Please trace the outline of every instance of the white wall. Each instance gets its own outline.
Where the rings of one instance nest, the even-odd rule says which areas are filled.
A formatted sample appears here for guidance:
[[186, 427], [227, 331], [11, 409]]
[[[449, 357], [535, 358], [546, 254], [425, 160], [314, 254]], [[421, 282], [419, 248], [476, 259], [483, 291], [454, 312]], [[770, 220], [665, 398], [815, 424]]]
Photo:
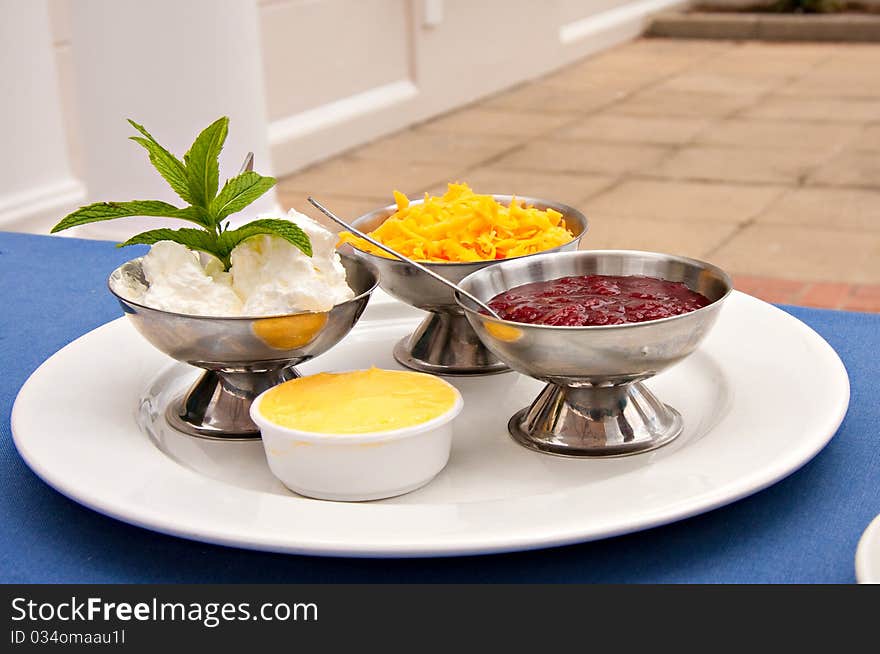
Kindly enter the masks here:
[[[158, 199], [183, 207], [183, 203], [153, 169], [144, 150], [128, 138], [135, 133], [127, 118], [145, 126], [154, 137], [171, 151], [183, 155], [199, 132], [223, 114], [230, 118], [229, 134], [220, 157], [221, 182], [237, 173], [247, 152], [254, 151], [256, 166], [261, 172], [271, 173], [267, 138], [258, 13], [254, 4], [238, 0], [121, 0], [76, 0], [70, 18], [76, 103], [79, 119], [77, 127], [85, 147], [81, 173], [91, 199], [98, 200]], [[76, 236], [121, 239], [132, 235], [131, 219], [84, 226], [75, 231]], [[166, 218], [139, 219], [138, 230], [168, 226]], [[269, 193], [252, 206], [255, 211], [267, 211], [274, 207], [274, 193]]]
[[0, 137], [3, 155], [0, 161], [0, 228], [23, 230], [44, 230], [56, 215], [62, 215], [85, 197], [82, 186], [71, 172], [58, 88], [56, 65], [50, 33], [48, 7], [45, 0], [35, 0], [23, 3], [18, 0], [0, 0]]
[[[639, 35], [651, 13], [686, 3], [672, 0], [363, 0], [260, 0], [270, 123], [269, 138], [276, 173], [287, 173], [361, 143], [548, 72], [584, 56]], [[429, 22], [431, 9], [440, 15], [439, 23]]]
[[[16, 165], [18, 177], [5, 174], [11, 163], [0, 163], [0, 229], [42, 231], [67, 209], [86, 200], [124, 199], [138, 188], [162, 198], [148, 164], [126, 140], [125, 116], [140, 116], [146, 126], [170, 137], [172, 149], [182, 152], [198, 121], [209, 115], [234, 114], [229, 150], [248, 141], [258, 153], [257, 170], [282, 175], [398, 129], [537, 76], [639, 34], [651, 13], [687, 3], [675, 0], [150, 0], [0, 0], [4, 80], [7, 85], [0, 138], [16, 152], [39, 143], [39, 165]], [[114, 237], [97, 229], [87, 235]], [[198, 31], [193, 20], [202, 14]]]

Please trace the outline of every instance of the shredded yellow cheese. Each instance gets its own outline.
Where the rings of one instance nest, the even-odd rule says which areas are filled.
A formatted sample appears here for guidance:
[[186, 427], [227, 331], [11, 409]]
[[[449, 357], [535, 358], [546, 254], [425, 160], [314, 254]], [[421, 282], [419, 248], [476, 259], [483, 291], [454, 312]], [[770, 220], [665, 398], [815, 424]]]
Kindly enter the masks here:
[[[393, 191], [398, 210], [368, 235], [411, 259], [432, 262], [470, 262], [503, 259], [531, 254], [556, 247], [571, 241], [573, 236], [566, 226], [561, 213], [552, 209], [541, 210], [514, 199], [509, 206], [497, 202], [492, 196], [475, 194], [465, 183], [450, 183], [446, 193], [441, 197], [425, 195], [424, 203], [412, 204], [405, 194]], [[360, 250], [391, 258], [385, 252], [348, 232], [341, 232], [340, 243], [349, 243]]]

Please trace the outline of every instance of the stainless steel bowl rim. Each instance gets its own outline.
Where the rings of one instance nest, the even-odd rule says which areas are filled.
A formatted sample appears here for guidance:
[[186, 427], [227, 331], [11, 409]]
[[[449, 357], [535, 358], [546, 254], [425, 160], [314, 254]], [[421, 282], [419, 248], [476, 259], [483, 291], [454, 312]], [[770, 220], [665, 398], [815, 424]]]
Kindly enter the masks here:
[[[715, 273], [723, 280], [727, 290], [722, 296], [701, 308], [678, 315], [646, 321], [609, 325], [563, 326], [519, 322], [496, 318], [466, 305], [467, 299], [460, 297], [458, 290], [454, 293], [456, 301], [465, 312], [496, 323], [523, 328], [533, 328], [566, 332], [623, 329], [633, 329], [645, 326], [674, 321], [713, 309], [727, 298], [734, 289], [731, 278], [723, 269], [702, 260], [681, 256], [649, 251], [629, 250], [578, 250], [573, 252], [553, 253], [549, 251], [527, 256], [552, 256], [573, 257], [595, 255], [614, 255], [618, 256], [637, 255], [642, 256], [647, 255], [693, 265]], [[517, 257], [506, 260], [499, 260], [493, 265], [503, 265], [504, 261], [513, 261], [524, 257]], [[462, 280], [459, 284], [464, 284], [470, 275]], [[484, 271], [480, 270], [471, 273], [475, 275]]]
[[[585, 215], [580, 211], [568, 205], [558, 202], [535, 197], [504, 194], [480, 194], [490, 196], [497, 200], [507, 200], [508, 202], [514, 198], [524, 201], [528, 205], [541, 204], [567, 215], [575, 216], [582, 224], [582, 229], [580, 233], [573, 236], [572, 241], [581, 237], [589, 230], [589, 222]], [[555, 252], [572, 242], [568, 241], [552, 248], [529, 254], [503, 259], [485, 260], [470, 262], [440, 262], [417, 260], [421, 264], [430, 268], [434, 266], [447, 269], [457, 267], [476, 268], [506, 261], [520, 260], [528, 257], [532, 257]], [[355, 219], [355, 223], [388, 211], [394, 212], [398, 206], [393, 203], [383, 207], [375, 209]], [[399, 261], [399, 259], [374, 254], [350, 245], [357, 254], [381, 260]], [[410, 204], [424, 204], [424, 199], [410, 201]]]
[[[371, 268], [375, 278], [373, 284], [365, 291], [341, 303], [335, 305], [326, 311], [305, 311], [283, 314], [271, 314], [255, 316], [223, 316], [196, 314], [190, 314], [168, 311], [131, 300], [121, 295], [114, 290], [111, 282], [114, 275], [127, 265], [138, 263], [142, 261], [143, 257], [138, 257], [120, 265], [108, 276], [107, 283], [108, 290], [118, 299], [127, 304], [135, 307], [178, 317], [211, 320], [233, 320], [252, 321], [270, 318], [281, 318], [299, 315], [318, 314], [326, 313], [338, 307], [355, 302], [372, 293], [379, 286], [379, 273]], [[372, 268], [372, 264], [366, 263]]]

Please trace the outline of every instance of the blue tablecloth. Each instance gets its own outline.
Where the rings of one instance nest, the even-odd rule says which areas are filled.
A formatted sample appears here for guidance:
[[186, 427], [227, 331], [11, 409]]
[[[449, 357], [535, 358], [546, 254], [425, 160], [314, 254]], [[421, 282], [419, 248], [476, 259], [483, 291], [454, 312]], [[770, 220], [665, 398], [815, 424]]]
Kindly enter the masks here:
[[122, 313], [104, 286], [107, 275], [118, 264], [143, 252], [137, 248], [116, 249], [111, 243], [0, 232], [0, 414], [0, 582], [303, 582], [461, 582], [752, 583], [845, 583], [854, 582], [854, 553], [861, 533], [880, 509], [880, 403], [871, 388], [880, 376], [880, 316], [790, 307], [783, 307], [819, 332], [841, 355], [853, 385], [849, 412], [835, 438], [815, 459], [780, 483], [727, 507], [670, 525], [603, 541], [523, 553], [447, 559], [380, 560], [316, 558], [245, 551], [183, 540], [130, 526], [82, 507], [48, 487], [28, 469], [14, 448], [10, 431], [10, 412], [16, 394], [31, 372], [58, 348]]

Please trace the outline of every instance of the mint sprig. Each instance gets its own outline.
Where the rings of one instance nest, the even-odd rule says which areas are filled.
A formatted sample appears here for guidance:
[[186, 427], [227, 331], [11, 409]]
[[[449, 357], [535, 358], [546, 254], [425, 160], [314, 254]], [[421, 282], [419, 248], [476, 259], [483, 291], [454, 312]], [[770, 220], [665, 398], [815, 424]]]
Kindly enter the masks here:
[[307, 255], [311, 256], [311, 245], [307, 236], [300, 228], [290, 221], [279, 219], [259, 219], [251, 222], [237, 229], [224, 231], [218, 236], [204, 230], [189, 228], [175, 230], [163, 228], [142, 232], [119, 245], [124, 246], [142, 244], [151, 245], [160, 241], [171, 240], [183, 243], [178, 237], [182, 236], [190, 249], [214, 255], [224, 264], [225, 270], [229, 269], [231, 252], [238, 244], [251, 237], [261, 235], [277, 235], [294, 244]]
[[211, 202], [211, 210], [216, 217], [221, 220], [231, 214], [239, 211], [253, 202], [276, 184], [274, 178], [264, 177], [254, 172], [246, 171], [226, 182], [222, 190]]
[[195, 223], [200, 228], [156, 229], [140, 233], [118, 245], [151, 244], [164, 240], [174, 241], [193, 250], [213, 255], [223, 263], [225, 270], [229, 270], [231, 250], [246, 239], [259, 235], [274, 235], [285, 239], [308, 256], [312, 255], [311, 244], [307, 235], [293, 222], [282, 219], [261, 219], [252, 221], [235, 230], [228, 229], [228, 217], [250, 205], [275, 185], [276, 180], [248, 170], [226, 181], [219, 193], [219, 159], [228, 131], [228, 117], [221, 117], [202, 131], [181, 160], [159, 144], [143, 126], [129, 119], [130, 123], [141, 135], [129, 137], [147, 150], [151, 164], [181, 199], [190, 205], [182, 208], [157, 200], [139, 200], [124, 202], [100, 202], [81, 207], [65, 217], [51, 229], [52, 234], [75, 226], [130, 216], [149, 216], [166, 217]]

